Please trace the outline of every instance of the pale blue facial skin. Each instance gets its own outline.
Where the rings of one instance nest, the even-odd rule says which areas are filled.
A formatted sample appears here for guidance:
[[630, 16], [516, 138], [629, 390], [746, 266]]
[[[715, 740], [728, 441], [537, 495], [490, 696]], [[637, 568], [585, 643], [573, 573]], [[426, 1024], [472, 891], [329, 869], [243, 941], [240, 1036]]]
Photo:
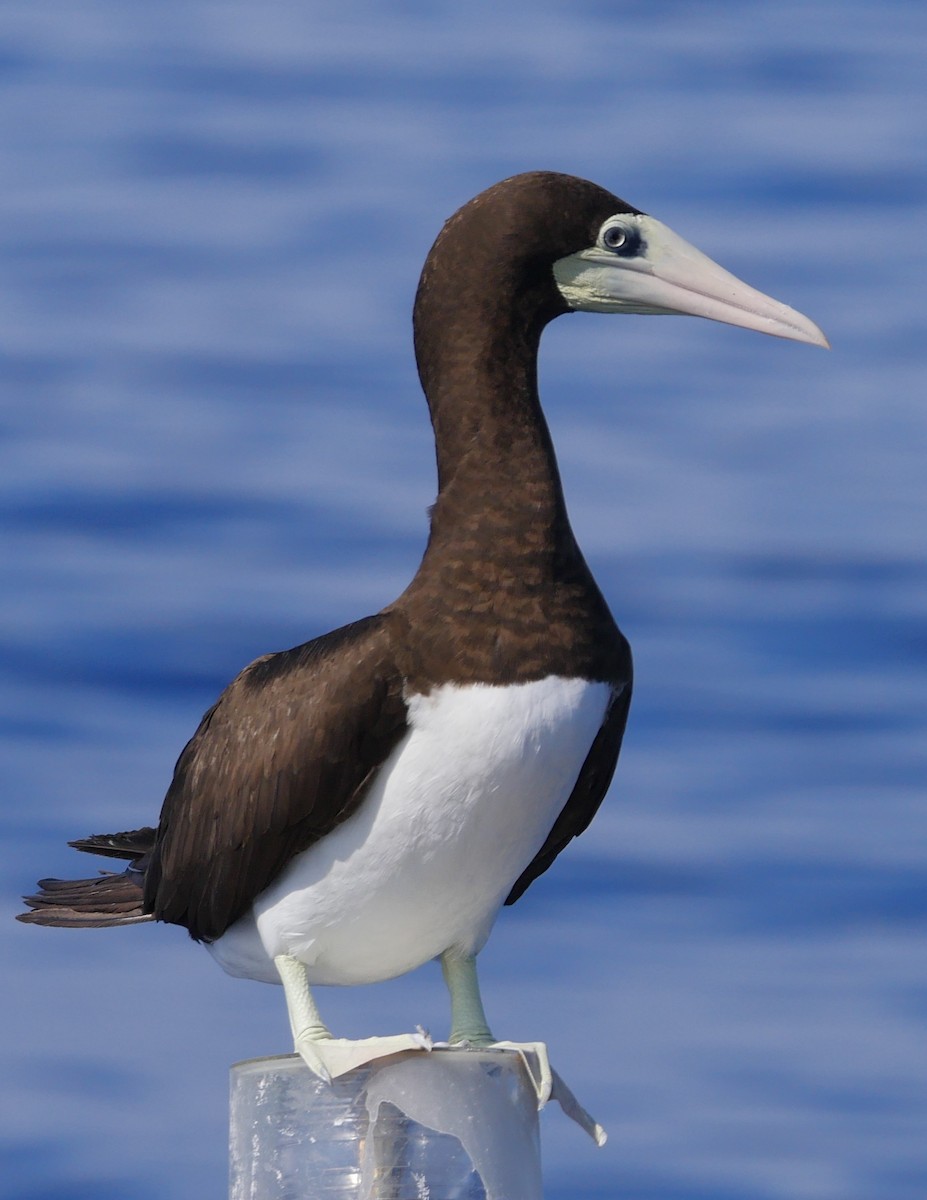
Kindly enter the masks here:
[[829, 342], [816, 324], [799, 312], [740, 281], [655, 218], [642, 214], [617, 214], [602, 225], [595, 245], [557, 261], [553, 267], [556, 283], [571, 309], [607, 313], [671, 314], [697, 316], [827, 348]]

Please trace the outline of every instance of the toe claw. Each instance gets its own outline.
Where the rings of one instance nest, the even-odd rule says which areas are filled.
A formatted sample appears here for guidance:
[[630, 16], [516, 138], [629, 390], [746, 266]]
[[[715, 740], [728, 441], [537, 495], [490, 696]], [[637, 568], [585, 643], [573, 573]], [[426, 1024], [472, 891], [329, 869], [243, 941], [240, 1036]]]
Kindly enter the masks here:
[[[515, 1050], [520, 1054], [537, 1096], [539, 1110], [543, 1108], [550, 1098], [553, 1086], [553, 1077], [547, 1045], [541, 1042], [532, 1042], [520, 1043], [505, 1041], [493, 1043], [494, 1048]], [[538, 1074], [536, 1078], [528, 1058], [529, 1053], [537, 1059], [537, 1068]]]
[[323, 1049], [326, 1041], [304, 1037], [297, 1037], [294, 1046], [296, 1052], [313, 1074], [326, 1084], [331, 1084], [332, 1076], [326, 1064]]

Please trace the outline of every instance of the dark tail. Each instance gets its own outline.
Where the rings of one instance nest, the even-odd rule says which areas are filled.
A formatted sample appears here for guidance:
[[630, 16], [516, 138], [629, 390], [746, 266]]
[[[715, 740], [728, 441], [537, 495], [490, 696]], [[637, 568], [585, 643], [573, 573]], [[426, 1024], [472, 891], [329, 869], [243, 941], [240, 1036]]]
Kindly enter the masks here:
[[103, 872], [95, 878], [72, 881], [45, 879], [39, 881], [39, 893], [23, 898], [32, 911], [17, 915], [17, 919], [27, 923], [64, 927], [103, 927], [151, 921], [154, 917], [143, 909], [144, 879], [150, 853], [154, 845], [156, 831], [150, 827], [139, 830], [110, 835], [96, 835], [68, 843], [78, 850], [130, 861], [123, 873]]

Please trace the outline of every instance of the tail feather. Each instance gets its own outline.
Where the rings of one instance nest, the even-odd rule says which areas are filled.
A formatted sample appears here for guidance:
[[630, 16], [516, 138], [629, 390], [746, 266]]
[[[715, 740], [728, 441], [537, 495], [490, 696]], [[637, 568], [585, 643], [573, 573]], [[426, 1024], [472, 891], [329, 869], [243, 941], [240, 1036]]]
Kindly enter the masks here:
[[112, 835], [96, 835], [70, 844], [78, 849], [130, 860], [129, 868], [119, 873], [101, 871], [97, 877], [77, 880], [43, 879], [38, 882], [39, 892], [23, 898], [30, 911], [18, 914], [17, 919], [26, 923], [65, 927], [104, 927], [152, 921], [153, 915], [144, 911], [143, 905], [145, 866], [144, 857], [153, 847], [155, 832], [152, 828]]
[[72, 848], [97, 855], [135, 861], [147, 854], [153, 849], [157, 830], [151, 827], [143, 827], [142, 829], [114, 834], [101, 834], [75, 840], [68, 843]]

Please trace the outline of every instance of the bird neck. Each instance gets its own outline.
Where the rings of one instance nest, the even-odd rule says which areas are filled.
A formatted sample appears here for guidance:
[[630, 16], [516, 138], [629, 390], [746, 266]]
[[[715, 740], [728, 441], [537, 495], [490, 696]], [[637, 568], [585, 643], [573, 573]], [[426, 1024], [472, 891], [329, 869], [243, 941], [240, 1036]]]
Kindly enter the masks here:
[[416, 358], [435, 433], [439, 485], [426, 552], [413, 581], [390, 609], [415, 635], [405, 640], [401, 668], [409, 687], [427, 692], [436, 683], [527, 682], [557, 675], [599, 679], [618, 678], [623, 643], [578, 548], [568, 520], [556, 461], [537, 391], [537, 358], [541, 332], [549, 320], [564, 310], [558, 294], [549, 299], [548, 272], [513, 281], [504, 272], [492, 273], [496, 262], [486, 255], [481, 263], [455, 262], [453, 270], [437, 271], [427, 263], [414, 309]]
[[478, 539], [485, 555], [501, 540], [533, 530], [561, 536], [570, 532], [552, 441], [540, 406], [537, 384], [537, 360], [540, 337], [546, 320], [498, 290], [490, 291], [464, 308], [443, 304], [440, 320], [424, 322], [421, 299], [416, 310], [416, 353], [421, 381], [427, 398], [435, 436], [439, 492], [432, 514], [432, 541], [462, 534], [469, 540]]

